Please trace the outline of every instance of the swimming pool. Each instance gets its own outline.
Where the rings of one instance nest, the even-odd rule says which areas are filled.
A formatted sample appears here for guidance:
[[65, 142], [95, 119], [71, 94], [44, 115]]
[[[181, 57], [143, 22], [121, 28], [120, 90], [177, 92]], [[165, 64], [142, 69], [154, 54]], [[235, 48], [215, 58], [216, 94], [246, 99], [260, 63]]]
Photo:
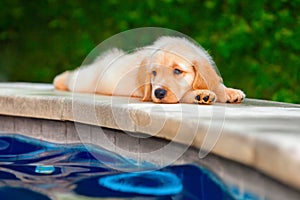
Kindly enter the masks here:
[[[209, 170], [198, 165], [190, 164], [169, 166], [158, 170], [151, 170], [156, 168], [152, 163], [143, 163], [137, 169], [137, 161], [126, 158], [93, 145], [74, 144], [68, 145], [57, 144], [39, 140], [15, 134], [0, 134], [0, 194], [1, 200], [21, 198], [26, 199], [105, 199], [179, 199], [195, 199], [214, 200], [223, 199], [229, 200], [236, 199], [235, 194], [241, 191], [229, 190], [223, 182]], [[245, 194], [244, 199], [257, 199], [255, 195]], [[143, 170], [136, 170], [139, 168]]]

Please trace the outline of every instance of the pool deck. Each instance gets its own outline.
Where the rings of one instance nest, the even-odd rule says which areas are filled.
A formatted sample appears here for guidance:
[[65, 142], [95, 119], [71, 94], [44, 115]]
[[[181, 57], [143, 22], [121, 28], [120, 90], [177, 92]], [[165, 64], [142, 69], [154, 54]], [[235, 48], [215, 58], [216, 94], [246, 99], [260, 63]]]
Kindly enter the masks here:
[[[118, 145], [122, 150], [114, 146], [114, 150], [118, 150], [125, 154], [130, 150], [137, 152], [142, 150], [143, 146], [147, 146], [147, 142], [142, 142], [145, 137], [154, 136], [158, 138], [182, 144], [187, 147], [191, 146], [199, 150], [198, 159], [203, 158], [209, 153], [246, 165], [296, 189], [300, 189], [300, 105], [279, 103], [261, 100], [247, 99], [241, 104], [190, 105], [186, 104], [156, 104], [149, 102], [141, 102], [137, 99], [122, 97], [116, 97], [87, 94], [74, 94], [67, 92], [55, 91], [51, 84], [12, 83], [0, 83], [0, 131], [22, 133], [23, 129], [30, 129], [35, 131], [41, 139], [54, 130], [58, 134], [63, 132], [63, 134], [55, 137], [55, 142], [68, 143], [74, 140], [68, 133], [68, 128], [56, 124], [60, 121], [67, 122], [78, 122], [76, 126], [69, 125], [72, 129], [76, 128], [80, 141], [94, 143], [109, 148], [113, 145], [98, 135], [101, 127], [122, 131], [128, 133], [126, 137], [138, 138], [138, 146], [133, 142], [123, 142], [121, 137], [105, 136], [114, 145]], [[35, 126], [27, 127], [28, 121], [37, 119], [51, 121], [43, 126]], [[155, 159], [157, 154], [146, 154], [143, 159], [142, 154], [135, 155], [141, 160]], [[23, 117], [12, 123], [10, 117]], [[187, 148], [181, 148], [177, 151], [183, 151]]]

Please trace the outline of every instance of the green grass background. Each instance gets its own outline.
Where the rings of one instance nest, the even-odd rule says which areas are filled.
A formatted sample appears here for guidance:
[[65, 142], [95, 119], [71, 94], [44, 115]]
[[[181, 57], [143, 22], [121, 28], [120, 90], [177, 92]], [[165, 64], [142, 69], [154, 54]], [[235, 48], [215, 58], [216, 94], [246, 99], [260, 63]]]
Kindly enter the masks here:
[[186, 34], [201, 44], [213, 57], [221, 73], [226, 85], [244, 90], [248, 97], [295, 103], [300, 103], [300, 14], [300, 0], [255, 0], [251, 1], [231, 0], [206, 0], [202, 1], [194, 0], [166, 0], [156, 1], [148, 0], [138, 1], [107, 0], [103, 1], [93, 0], [1, 0], [0, 5], [0, 81], [51, 82], [55, 75], [65, 70], [74, 68], [80, 65], [89, 52], [99, 43], [117, 33], [134, 28], [152, 26], [173, 29]]

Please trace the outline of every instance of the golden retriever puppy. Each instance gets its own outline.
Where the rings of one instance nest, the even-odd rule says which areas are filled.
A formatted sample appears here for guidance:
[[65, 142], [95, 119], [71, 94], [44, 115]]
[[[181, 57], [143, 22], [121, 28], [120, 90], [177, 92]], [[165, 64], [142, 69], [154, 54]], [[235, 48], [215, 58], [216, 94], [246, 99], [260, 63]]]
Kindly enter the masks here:
[[96, 93], [105, 95], [126, 96], [139, 98], [143, 101], [152, 101], [156, 103], [187, 103], [210, 104], [214, 101], [232, 103], [239, 103], [245, 98], [245, 94], [240, 90], [228, 88], [223, 84], [222, 79], [216, 72], [214, 63], [212, 59], [205, 50], [184, 38], [163, 36], [159, 38], [151, 45], [136, 50], [132, 53], [126, 53], [119, 49], [112, 49], [104, 53], [91, 64], [79, 68], [73, 71], [67, 71], [55, 77], [54, 82], [55, 88], [59, 90], [66, 90], [74, 92], [91, 93]]

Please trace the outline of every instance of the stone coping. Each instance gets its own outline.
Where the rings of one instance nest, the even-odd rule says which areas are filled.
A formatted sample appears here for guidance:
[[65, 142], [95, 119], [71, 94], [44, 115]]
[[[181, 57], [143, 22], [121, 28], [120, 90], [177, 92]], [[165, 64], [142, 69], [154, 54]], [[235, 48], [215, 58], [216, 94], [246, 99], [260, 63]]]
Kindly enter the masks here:
[[75, 94], [67, 92], [55, 91], [51, 84], [9, 83], [0, 83], [0, 114], [5, 115], [78, 122], [87, 124], [133, 132], [142, 133], [192, 146], [199, 149], [199, 157], [203, 157], [209, 152], [241, 163], [252, 167], [290, 186], [300, 189], [300, 130], [300, 105], [288, 104], [260, 100], [248, 99], [242, 104], [223, 104], [217, 103], [213, 105], [161, 104], [156, 104], [149, 102], [141, 102], [137, 99], [130, 99], [126, 97], [116, 97], [88, 94]]

